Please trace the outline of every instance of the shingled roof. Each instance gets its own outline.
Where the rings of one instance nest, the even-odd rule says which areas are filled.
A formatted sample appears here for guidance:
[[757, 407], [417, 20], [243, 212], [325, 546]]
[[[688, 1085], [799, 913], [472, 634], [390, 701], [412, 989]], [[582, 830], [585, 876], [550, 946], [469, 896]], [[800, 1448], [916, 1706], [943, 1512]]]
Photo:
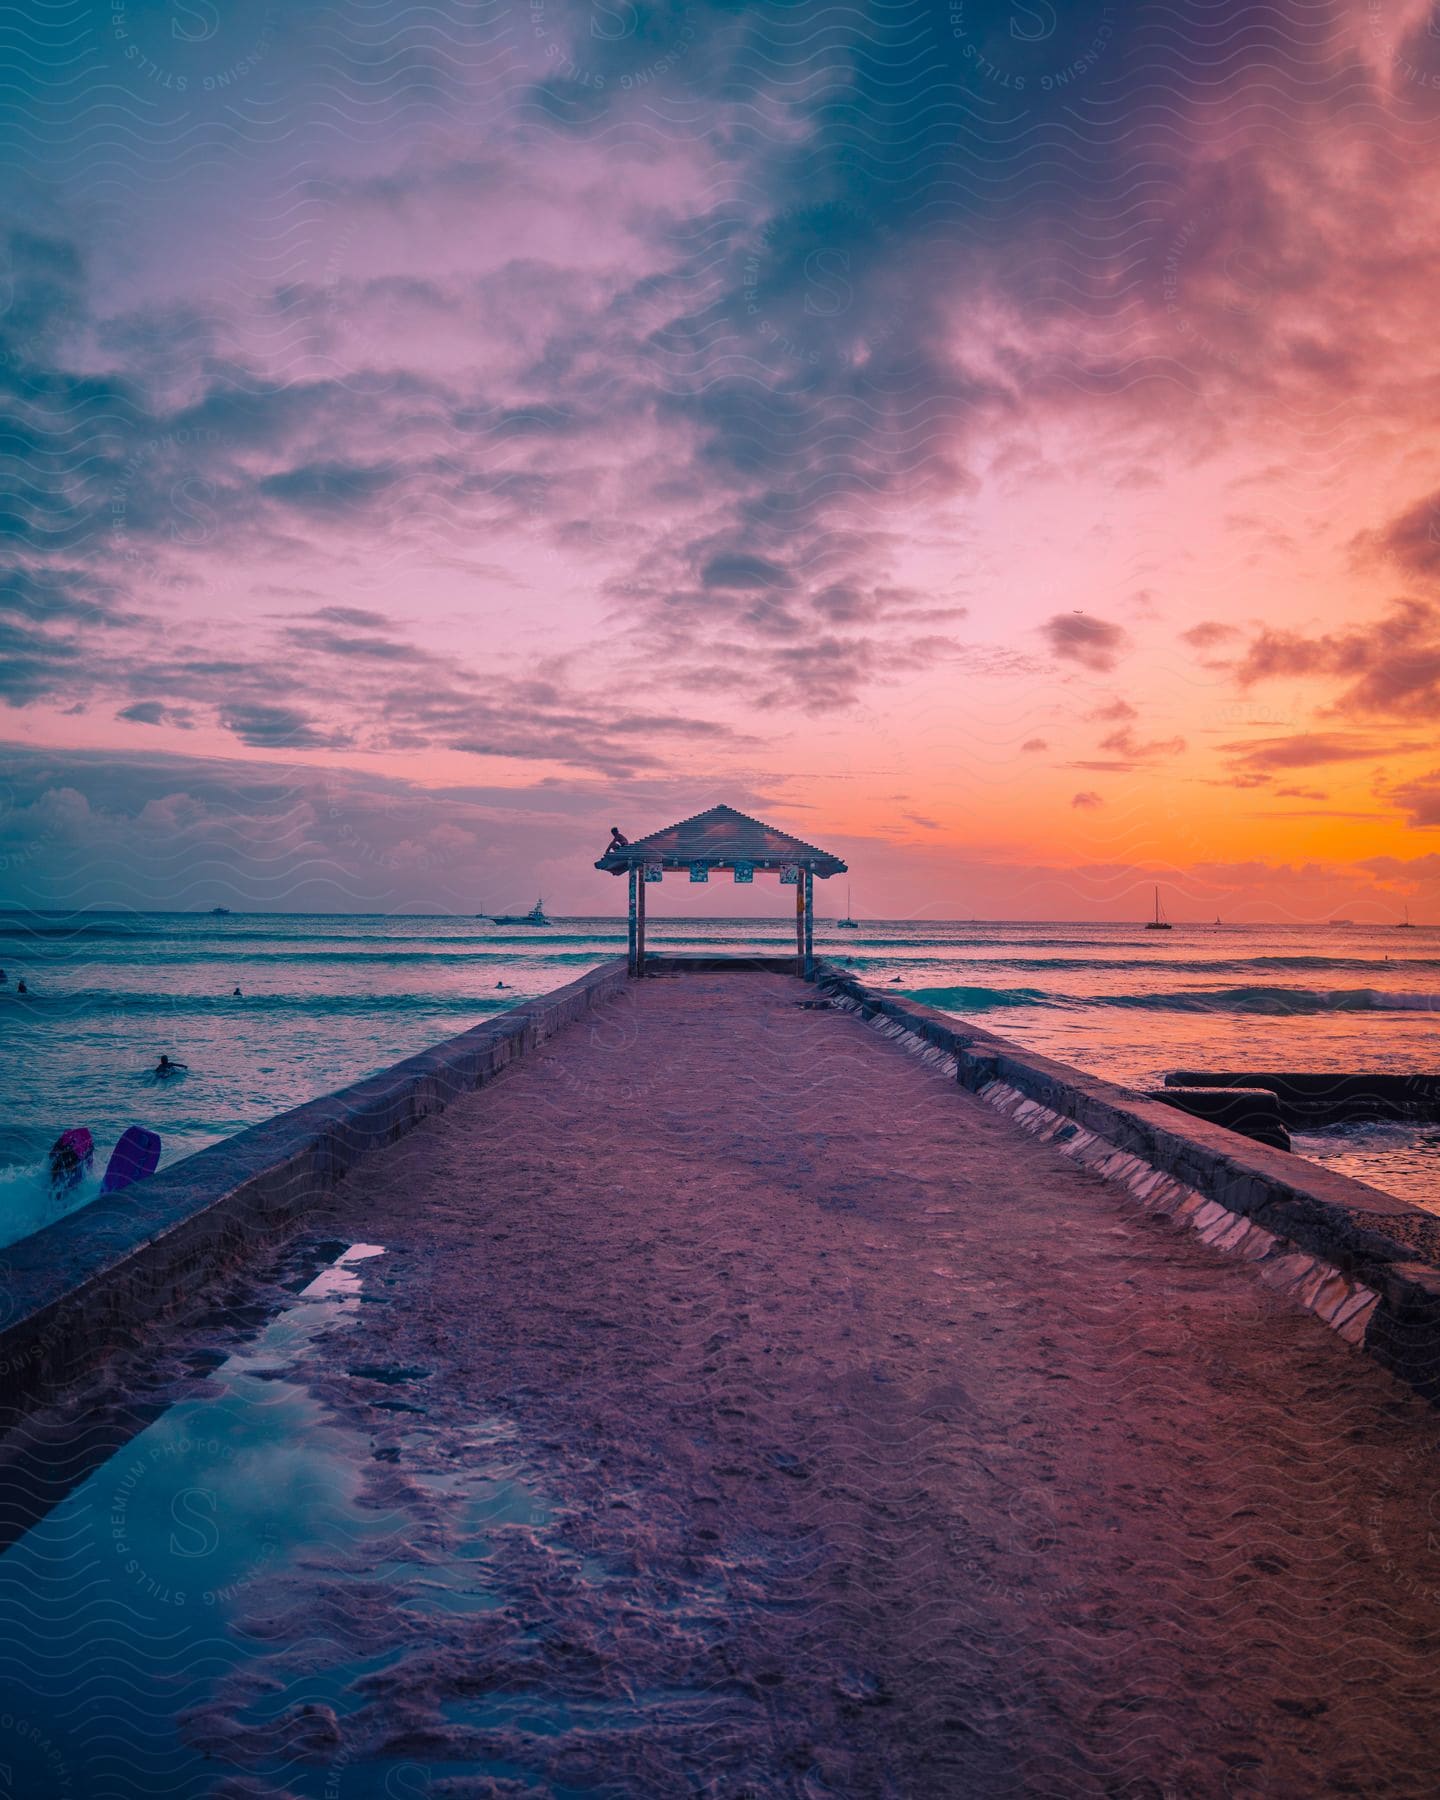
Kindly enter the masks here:
[[723, 804], [608, 852], [594, 866], [619, 875], [635, 864], [658, 863], [665, 868], [683, 868], [695, 863], [721, 868], [740, 862], [752, 863], [757, 869], [776, 868], [793, 863], [823, 878], [846, 871], [847, 866], [840, 858]]

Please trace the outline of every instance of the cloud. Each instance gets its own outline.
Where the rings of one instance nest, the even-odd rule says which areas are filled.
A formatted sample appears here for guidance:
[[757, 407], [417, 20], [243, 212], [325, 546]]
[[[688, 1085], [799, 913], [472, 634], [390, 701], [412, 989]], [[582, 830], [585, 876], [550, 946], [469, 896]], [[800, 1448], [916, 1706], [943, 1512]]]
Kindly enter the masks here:
[[1071, 802], [1073, 808], [1085, 810], [1092, 810], [1104, 806], [1103, 796], [1092, 790], [1075, 793]]
[[299, 709], [272, 705], [252, 703], [232, 706], [222, 712], [220, 721], [243, 743], [260, 748], [297, 750], [334, 747], [349, 741], [344, 733], [322, 730]]
[[1041, 628], [1053, 652], [1057, 657], [1079, 663], [1084, 667], [1099, 672], [1106, 672], [1114, 667], [1128, 647], [1128, 635], [1121, 626], [1092, 615], [1072, 612], [1053, 615]]
[[1328, 711], [1337, 716], [1431, 720], [1440, 717], [1440, 606], [1425, 600], [1400, 600], [1378, 619], [1340, 631], [1315, 635], [1265, 628], [1251, 641], [1235, 672], [1244, 687], [1279, 677], [1330, 678], [1344, 684]]
[[1040, 737], [1031, 737], [1023, 742], [1020, 747], [1022, 752], [1042, 752], [1049, 748], [1047, 741]]
[[1232, 768], [1253, 774], [1267, 774], [1272, 771], [1358, 761], [1369, 761], [1388, 756], [1412, 753], [1428, 747], [1423, 741], [1396, 741], [1351, 734], [1330, 732], [1293, 734], [1289, 736], [1231, 742], [1220, 746], [1221, 750], [1232, 758]]
[[371, 466], [328, 460], [308, 463], [263, 477], [257, 484], [260, 495], [278, 501], [315, 516], [330, 517], [346, 514], [371, 506], [377, 498], [403, 480], [404, 468], [396, 465]]
[[1196, 649], [1205, 650], [1217, 647], [1241, 635], [1237, 626], [1216, 621], [1201, 621], [1180, 633], [1181, 639]]
[[1388, 788], [1385, 797], [1406, 812], [1408, 824], [1414, 828], [1440, 827], [1440, 768]]
[[1101, 740], [1099, 748], [1132, 764], [1149, 763], [1183, 754], [1187, 747], [1186, 738], [1178, 735], [1162, 739], [1142, 739], [1128, 727], [1111, 733]]
[[1417, 501], [1378, 532], [1362, 534], [1356, 547], [1390, 559], [1412, 574], [1428, 578], [1440, 577], [1440, 491]]
[[[1094, 0], [1077, 0], [1031, 35], [1000, 6], [826, 14], [821, 42], [773, 16], [702, 3], [612, 14], [555, 0], [497, 60], [453, 54], [418, 14], [335, 60], [300, 32], [227, 95], [144, 84], [131, 64], [77, 64], [64, 103], [127, 119], [116, 257], [90, 273], [75, 241], [32, 230], [9, 243], [7, 525], [36, 570], [87, 563], [114, 588], [100, 655], [75, 614], [16, 614], [0, 651], [9, 698], [158, 708], [157, 722], [229, 720], [242, 740], [416, 751], [461, 746], [607, 776], [666, 764], [693, 714], [798, 708], [821, 716], [934, 664], [969, 668], [942, 569], [1006, 443], [1053, 433], [1136, 478], [1244, 444], [1247, 420], [1314, 414], [1343, 425], [1353, 404], [1424, 413], [1409, 369], [1433, 273], [1423, 159], [1395, 156], [1386, 81], [1362, 17], [1299, 36], [1243, 5], [1212, 43]], [[479, 544], [518, 604], [492, 643], [392, 627], [365, 603], [229, 631], [232, 568], [360, 600], [466, 566]], [[1044, 630], [1064, 666], [1104, 673], [1130, 644], [1119, 624], [1062, 612]], [[15, 133], [49, 197], [84, 179], [70, 144], [50, 151], [48, 100]], [[584, 636], [603, 637], [544, 694], [524, 682], [537, 643]], [[245, 220], [265, 220], [279, 282], [257, 302]], [[243, 124], [253, 103], [287, 122], [283, 169]], [[1214, 120], [1282, 120], [1260, 154]], [[361, 157], [332, 124], [362, 114], [377, 120]], [[1162, 170], [1134, 233], [1136, 168]], [[1160, 737], [1116, 740], [1116, 759], [1167, 753]], [[656, 723], [641, 731], [615, 723], [614, 695]], [[217, 154], [176, 160], [172, 146], [195, 141]]]
[[195, 717], [189, 709], [167, 706], [158, 701], [151, 700], [137, 702], [119, 710], [114, 717], [121, 720], [153, 726], [170, 725], [187, 730], [195, 728]]

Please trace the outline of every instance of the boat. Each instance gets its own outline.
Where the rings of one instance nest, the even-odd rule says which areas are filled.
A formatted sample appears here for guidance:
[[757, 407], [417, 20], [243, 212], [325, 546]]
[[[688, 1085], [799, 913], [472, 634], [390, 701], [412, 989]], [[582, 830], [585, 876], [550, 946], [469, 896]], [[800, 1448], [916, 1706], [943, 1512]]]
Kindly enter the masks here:
[[524, 915], [476, 915], [481, 918], [490, 918], [496, 925], [547, 926], [553, 922], [543, 913], [543, 898], [538, 898], [530, 912]]
[[1217, 915], [1214, 921], [1214, 926], [1221, 926], [1223, 923], [1222, 919]]
[[1155, 917], [1144, 925], [1146, 930], [1169, 930], [1173, 928], [1164, 915], [1159, 898], [1158, 885], [1155, 889]]
[[211, 916], [228, 916], [231, 909], [223, 906], [216, 906], [211, 909]]
[[847, 911], [845, 917], [836, 921], [837, 928], [843, 929], [858, 930], [858, 924], [850, 915], [851, 905], [850, 890], [847, 886]]
[[1409, 919], [1408, 908], [1408, 904], [1404, 910], [1404, 917], [1402, 921], [1397, 923], [1396, 929], [1414, 929], [1416, 928]]

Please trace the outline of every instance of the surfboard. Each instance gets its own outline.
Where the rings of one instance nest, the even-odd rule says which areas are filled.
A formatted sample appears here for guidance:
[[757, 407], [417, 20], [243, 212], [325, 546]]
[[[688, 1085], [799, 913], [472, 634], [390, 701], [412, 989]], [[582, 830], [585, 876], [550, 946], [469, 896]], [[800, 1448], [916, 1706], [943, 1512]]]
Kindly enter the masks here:
[[111, 1155], [100, 1189], [102, 1194], [121, 1191], [155, 1172], [161, 1151], [161, 1139], [158, 1134], [138, 1126], [130, 1126], [120, 1137]]

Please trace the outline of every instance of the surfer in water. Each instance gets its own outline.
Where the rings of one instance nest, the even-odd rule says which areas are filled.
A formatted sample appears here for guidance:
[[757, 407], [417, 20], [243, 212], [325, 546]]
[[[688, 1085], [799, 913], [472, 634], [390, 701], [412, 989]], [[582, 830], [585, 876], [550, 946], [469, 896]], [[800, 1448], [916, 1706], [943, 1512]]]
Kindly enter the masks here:
[[167, 1054], [162, 1054], [152, 1074], [158, 1077], [165, 1078], [177, 1072], [187, 1071], [188, 1065], [170, 1059]]

